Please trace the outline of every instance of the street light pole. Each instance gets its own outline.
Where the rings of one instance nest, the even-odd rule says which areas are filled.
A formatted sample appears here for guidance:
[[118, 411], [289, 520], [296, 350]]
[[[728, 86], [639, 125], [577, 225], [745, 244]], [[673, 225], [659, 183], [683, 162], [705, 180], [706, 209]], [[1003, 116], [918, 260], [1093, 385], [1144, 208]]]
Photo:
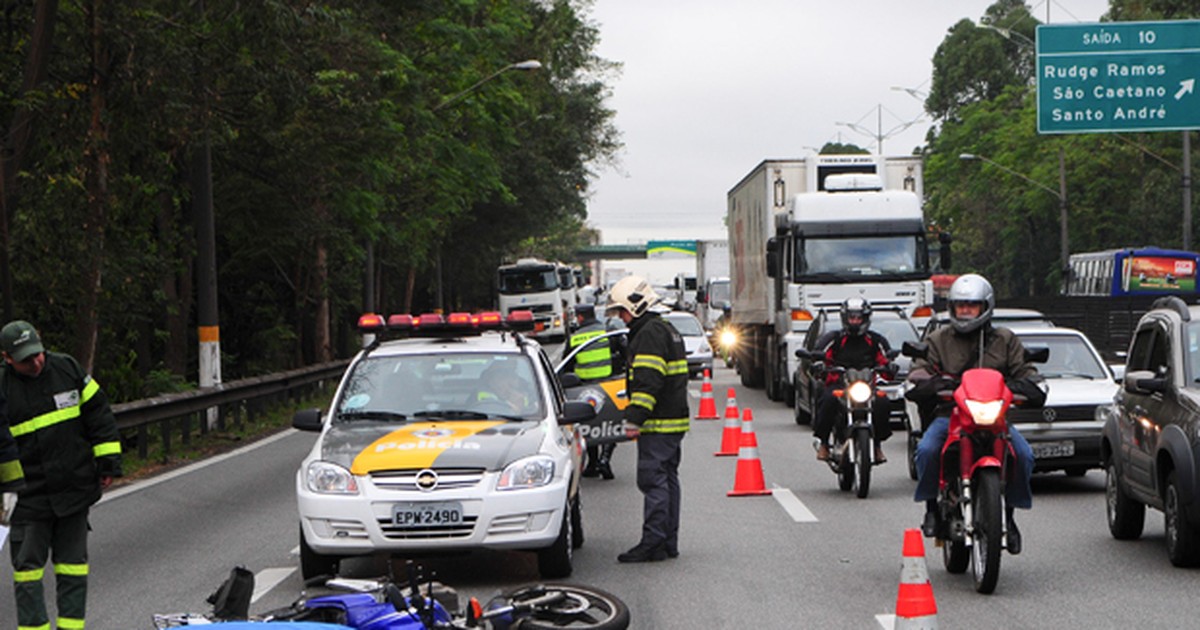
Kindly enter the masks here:
[[513, 63], [501, 68], [487, 76], [479, 80], [467, 88], [445, 99], [431, 110], [436, 112], [441, 110], [472, 92], [488, 82], [496, 78], [507, 71], [514, 70], [528, 71], [540, 69], [542, 66], [541, 62], [535, 59], [531, 59], [525, 61]]
[[919, 117], [911, 121], [901, 123], [889, 130], [885, 133], [882, 129], [882, 105], [877, 105], [877, 130], [874, 132], [856, 123], [842, 122], [841, 121], [835, 122], [835, 125], [843, 126], [873, 138], [877, 139], [877, 155], [883, 155], [883, 140], [891, 137], [905, 130], [920, 121], [923, 118]]
[[1063, 290], [1066, 290], [1069, 279], [1068, 212], [1068, 202], [1065, 173], [1065, 159], [1063, 150], [1059, 148], [1059, 190], [1056, 191], [1048, 186], [1010, 168], [996, 162], [982, 155], [966, 153], [960, 154], [960, 160], [978, 160], [994, 166], [1047, 192], [1059, 200], [1060, 218], [1060, 260], [1063, 282]]

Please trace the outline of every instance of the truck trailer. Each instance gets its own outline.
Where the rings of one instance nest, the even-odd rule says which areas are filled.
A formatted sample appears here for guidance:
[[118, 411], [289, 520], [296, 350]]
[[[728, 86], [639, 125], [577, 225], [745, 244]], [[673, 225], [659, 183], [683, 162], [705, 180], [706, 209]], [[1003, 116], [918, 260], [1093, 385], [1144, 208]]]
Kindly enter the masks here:
[[711, 331], [725, 308], [731, 304], [729, 282], [730, 267], [729, 258], [729, 246], [727, 240], [697, 240], [696, 245], [696, 283], [697, 287], [696, 314], [707, 331]]
[[[763, 161], [731, 189], [727, 196], [732, 300], [731, 319], [739, 337], [734, 359], [743, 385], [765, 388], [769, 399], [794, 402], [793, 380], [798, 361], [795, 355], [809, 324], [821, 309], [836, 309], [847, 297], [862, 296], [878, 307], [902, 307], [918, 317], [926, 315], [934, 299], [926, 228], [921, 205], [921, 158], [914, 156], [822, 155], [799, 159]], [[949, 265], [949, 234], [939, 234], [941, 264]]]

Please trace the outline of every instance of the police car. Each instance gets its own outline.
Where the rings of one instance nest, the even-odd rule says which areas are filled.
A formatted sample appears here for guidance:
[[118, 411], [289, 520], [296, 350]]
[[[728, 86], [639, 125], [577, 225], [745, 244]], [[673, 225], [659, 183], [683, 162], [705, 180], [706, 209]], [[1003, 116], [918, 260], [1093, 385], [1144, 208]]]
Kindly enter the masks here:
[[310, 408], [294, 415], [293, 427], [321, 433], [295, 476], [300, 524], [301, 570], [304, 578], [336, 573], [341, 558], [379, 553], [410, 555], [478, 549], [532, 550], [537, 552], [539, 570], [545, 578], [564, 578], [572, 572], [572, 550], [583, 544], [579, 482], [583, 445], [574, 424], [593, 420], [596, 411], [586, 402], [567, 402], [561, 385], [540, 345], [515, 329], [532, 327], [531, 312], [512, 313], [506, 322], [498, 313], [407, 316], [367, 315], [360, 319], [359, 330], [380, 336], [357, 355], [345, 372], [328, 412]]

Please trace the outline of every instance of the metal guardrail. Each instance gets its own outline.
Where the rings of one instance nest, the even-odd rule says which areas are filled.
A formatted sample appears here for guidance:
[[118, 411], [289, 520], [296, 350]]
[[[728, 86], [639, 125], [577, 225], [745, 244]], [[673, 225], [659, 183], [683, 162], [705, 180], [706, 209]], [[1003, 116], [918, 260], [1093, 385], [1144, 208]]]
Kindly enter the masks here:
[[[178, 434], [180, 443], [186, 446], [195, 431], [202, 435], [211, 430], [224, 431], [230, 423], [239, 423], [252, 418], [269, 407], [301, 398], [325, 387], [329, 382], [340, 378], [351, 360], [347, 359], [310, 366], [290, 371], [229, 382], [213, 387], [160, 396], [113, 405], [118, 427], [125, 442], [135, 441], [138, 455], [145, 459], [148, 455], [151, 427], [158, 425], [164, 460], [169, 454], [174, 433]], [[216, 409], [214, 423], [210, 426], [209, 409]]]

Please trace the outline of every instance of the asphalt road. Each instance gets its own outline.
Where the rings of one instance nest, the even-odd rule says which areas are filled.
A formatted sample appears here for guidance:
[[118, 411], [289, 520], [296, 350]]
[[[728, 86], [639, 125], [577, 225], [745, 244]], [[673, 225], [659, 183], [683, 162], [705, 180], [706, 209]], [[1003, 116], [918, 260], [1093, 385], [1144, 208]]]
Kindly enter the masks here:
[[[615, 556], [637, 541], [642, 503], [633, 476], [635, 447], [622, 444], [615, 454], [616, 480], [584, 479], [586, 545], [576, 552], [574, 580], [613, 591], [629, 604], [636, 628], [718, 628], [881, 627], [878, 616], [893, 613], [899, 582], [904, 529], [918, 526], [923, 508], [910, 500], [913, 487], [903, 463], [904, 443], [900, 433], [884, 446], [891, 462], [875, 469], [870, 495], [865, 501], [838, 490], [833, 474], [814, 458], [809, 428], [795, 426], [789, 409], [739, 385], [733, 372], [718, 368], [713, 383], [717, 412], [724, 412], [727, 388], [735, 386], [739, 403], [752, 409], [766, 485], [776, 491], [772, 496], [729, 498], [735, 480], [736, 458], [711, 455], [719, 447], [723, 421], [696, 421], [684, 444], [681, 557], [645, 565], [618, 565]], [[112, 492], [92, 512], [90, 628], [102, 630], [149, 628], [152, 612], [205, 611], [204, 600], [237, 564], [257, 573], [260, 592], [252, 610], [261, 611], [287, 604], [300, 594], [293, 472], [314, 436], [290, 431], [214, 462]], [[975, 593], [968, 575], [949, 575], [942, 567], [940, 550], [926, 544], [926, 560], [942, 628], [1038, 628], [1191, 627], [1199, 610], [1200, 571], [1172, 568], [1164, 553], [1161, 514], [1148, 510], [1146, 532], [1140, 541], [1120, 542], [1109, 537], [1104, 518], [1103, 474], [1096, 470], [1079, 479], [1056, 475], [1035, 477], [1035, 509], [1018, 513], [1026, 547], [1021, 556], [1004, 555], [998, 591], [989, 597]], [[489, 552], [443, 558], [422, 558], [419, 563], [462, 594], [485, 600], [498, 592], [539, 579], [533, 554]], [[359, 578], [381, 575], [390, 567], [384, 558], [344, 562], [344, 571]], [[11, 590], [0, 593], [0, 629], [15, 628]], [[0, 584], [11, 585], [11, 567], [0, 562]], [[692, 381], [694, 413], [701, 383]]]

